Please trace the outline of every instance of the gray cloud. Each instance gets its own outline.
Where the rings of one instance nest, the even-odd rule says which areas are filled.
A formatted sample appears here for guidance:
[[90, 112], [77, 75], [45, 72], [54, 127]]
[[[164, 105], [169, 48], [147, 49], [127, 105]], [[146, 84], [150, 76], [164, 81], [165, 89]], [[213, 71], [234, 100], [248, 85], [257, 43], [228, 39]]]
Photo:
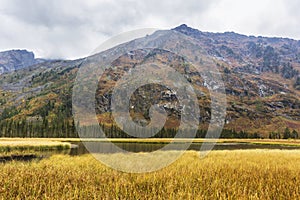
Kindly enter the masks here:
[[299, 38], [300, 31], [296, 28], [300, 25], [299, 19], [300, 15], [297, 9], [299, 4], [298, 1], [294, 0], [288, 2], [283, 0], [268, 0], [264, 1], [256, 0], [247, 1], [229, 0], [188, 0], [184, 1], [180, 0], [154, 0], [150, 1], [132, 0], [88, 0], [84, 1], [78, 0], [66, 0], [62, 1], [56, 0], [49, 1], [29, 0], [2, 0], [0, 3], [0, 18], [1, 22], [0, 35], [0, 50], [16, 48], [25, 48], [34, 51], [39, 57], [62, 58], [76, 58], [86, 56], [105, 40], [112, 36], [122, 32], [140, 28], [154, 27], [155, 28], [171, 28], [184, 23], [201, 30], [212, 31], [234, 31], [249, 34], [260, 34], [281, 36]]

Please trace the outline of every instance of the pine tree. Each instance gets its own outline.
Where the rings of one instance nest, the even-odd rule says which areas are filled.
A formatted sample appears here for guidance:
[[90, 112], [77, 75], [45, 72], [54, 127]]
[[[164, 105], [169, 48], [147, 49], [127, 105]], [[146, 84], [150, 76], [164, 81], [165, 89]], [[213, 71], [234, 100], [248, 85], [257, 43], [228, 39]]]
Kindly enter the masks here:
[[286, 127], [286, 128], [283, 135], [283, 139], [287, 139], [291, 137], [291, 135], [290, 131], [288, 127]]

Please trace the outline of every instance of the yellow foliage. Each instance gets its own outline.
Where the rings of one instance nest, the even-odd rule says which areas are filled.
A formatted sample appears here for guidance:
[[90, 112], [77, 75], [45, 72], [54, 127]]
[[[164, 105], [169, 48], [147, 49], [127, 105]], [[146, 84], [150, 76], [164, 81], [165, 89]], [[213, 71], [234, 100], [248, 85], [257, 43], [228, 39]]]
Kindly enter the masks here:
[[76, 156], [57, 155], [48, 159], [28, 163], [20, 162], [13, 162], [0, 165], [0, 199], [7, 199], [298, 199], [300, 192], [300, 150], [237, 150], [235, 151], [213, 151], [207, 157], [200, 159], [199, 152], [187, 152], [173, 164], [159, 171], [143, 174], [131, 174], [119, 172], [104, 166], [90, 155]]

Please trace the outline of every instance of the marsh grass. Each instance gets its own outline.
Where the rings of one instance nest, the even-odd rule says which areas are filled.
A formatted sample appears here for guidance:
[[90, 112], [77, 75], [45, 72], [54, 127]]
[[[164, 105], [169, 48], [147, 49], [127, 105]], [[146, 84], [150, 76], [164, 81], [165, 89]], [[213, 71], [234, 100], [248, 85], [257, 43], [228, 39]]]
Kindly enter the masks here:
[[47, 140], [41, 139], [34, 139], [14, 138], [1, 138], [0, 141], [0, 158], [1, 156], [14, 155], [18, 155], [44, 151], [55, 150], [59, 151], [71, 148], [71, 144], [66, 142], [56, 141]]
[[234, 151], [213, 151], [203, 159], [199, 159], [199, 152], [189, 151], [173, 164], [161, 170], [152, 173], [138, 174], [123, 173], [109, 168], [100, 163], [90, 155], [85, 155], [72, 157], [67, 155], [56, 155], [38, 162], [25, 163], [21, 162], [13, 162], [0, 165], [0, 198], [5, 199], [298, 199], [300, 192], [300, 150], [236, 150]]

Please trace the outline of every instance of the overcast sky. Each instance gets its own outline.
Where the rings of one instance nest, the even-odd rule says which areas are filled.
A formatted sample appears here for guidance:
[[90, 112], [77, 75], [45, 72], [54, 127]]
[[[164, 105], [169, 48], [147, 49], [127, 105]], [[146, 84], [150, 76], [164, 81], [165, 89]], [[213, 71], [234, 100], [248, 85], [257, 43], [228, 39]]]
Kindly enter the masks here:
[[141, 28], [150, 28], [169, 29], [184, 23], [194, 28], [204, 31], [219, 32], [232, 31], [248, 35], [255, 35], [289, 37], [296, 39], [300, 39], [300, 1], [296, 0], [178, 0], [44, 0], [0, 0], [0, 51], [12, 49], [27, 49], [34, 52], [37, 57], [52, 58], [62, 58], [73, 59], [89, 55], [94, 49], [107, 39], [115, 35], [123, 32]]

